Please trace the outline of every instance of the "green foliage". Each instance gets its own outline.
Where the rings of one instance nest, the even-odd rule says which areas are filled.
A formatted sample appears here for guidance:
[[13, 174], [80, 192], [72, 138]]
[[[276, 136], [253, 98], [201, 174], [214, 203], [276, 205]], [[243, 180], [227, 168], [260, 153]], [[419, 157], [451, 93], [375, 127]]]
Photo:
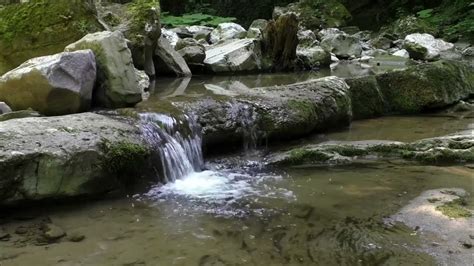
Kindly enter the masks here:
[[433, 9], [425, 9], [423, 10], [422, 10], [418, 12], [417, 13], [418, 17], [424, 19], [432, 17], [432, 15]]
[[101, 146], [103, 152], [103, 156], [101, 162], [101, 168], [121, 181], [126, 185], [130, 180], [130, 178], [135, 177], [137, 173], [142, 169], [147, 157], [150, 155], [150, 151], [145, 146], [134, 143], [122, 141], [113, 143], [107, 140], [103, 140]]
[[172, 16], [167, 13], [163, 13], [161, 19], [161, 24], [172, 27], [184, 26], [197, 25], [215, 27], [221, 23], [232, 22], [237, 19], [233, 17], [223, 17], [200, 13], [185, 14], [181, 16]]

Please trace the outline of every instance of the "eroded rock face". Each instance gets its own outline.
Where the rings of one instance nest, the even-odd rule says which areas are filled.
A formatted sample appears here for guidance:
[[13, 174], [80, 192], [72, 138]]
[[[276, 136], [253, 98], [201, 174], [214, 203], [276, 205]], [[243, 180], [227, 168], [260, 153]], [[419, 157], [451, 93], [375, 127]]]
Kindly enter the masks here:
[[206, 52], [206, 57], [204, 63], [208, 70], [215, 73], [232, 72], [241, 72], [262, 70], [266, 68], [263, 61], [262, 50], [261, 52], [260, 44], [254, 39], [242, 39], [238, 40], [230, 40], [221, 44], [209, 47]]
[[210, 35], [210, 42], [214, 44], [219, 42], [222, 41], [233, 39], [238, 39], [242, 38], [246, 36], [246, 30], [241, 26], [235, 23], [229, 23], [222, 23], [217, 26], [217, 28], [212, 31]]
[[440, 39], [436, 39], [434, 36], [424, 33], [422, 34], [418, 33], [413, 34], [405, 36], [405, 41], [410, 43], [414, 43], [423, 47], [426, 48], [427, 52], [426, 57], [423, 59], [430, 60], [434, 60], [440, 57], [440, 53], [454, 49], [454, 44], [444, 41]]
[[349, 35], [343, 34], [332, 34], [325, 38], [321, 42], [321, 46], [327, 51], [333, 53], [338, 57], [341, 58], [360, 57], [362, 53], [362, 46], [357, 38]]
[[182, 55], [181, 55], [172, 47], [167, 39], [163, 37], [161, 37], [158, 42], [155, 53], [155, 60], [156, 73], [159, 75], [174, 75], [178, 77], [191, 76], [192, 74], [190, 69]]
[[16, 111], [31, 108], [45, 115], [61, 115], [87, 111], [91, 106], [93, 89], [96, 78], [96, 61], [92, 50], [80, 50], [82, 51], [60, 53], [55, 55], [35, 58], [28, 60], [17, 68], [0, 77], [0, 101], [3, 101]]
[[[121, 181], [108, 171], [115, 166], [108, 164], [105, 168], [103, 164], [120, 153], [113, 153], [114, 149], [131, 154], [131, 158], [144, 155], [129, 147], [141, 147], [140, 137], [137, 128], [127, 123], [118, 121], [102, 115], [90, 113], [53, 117], [31, 118], [14, 119], [0, 123], [0, 170], [2, 174], [0, 178], [0, 205], [14, 204], [19, 202], [46, 199], [55, 199], [104, 193], [121, 187]], [[135, 167], [144, 167], [132, 164], [136, 163], [131, 160], [128, 162]], [[115, 160], [124, 160], [116, 157]]]
[[73, 44], [68, 45], [65, 49], [67, 51], [72, 51], [84, 49], [91, 49], [97, 57], [97, 85], [94, 94], [94, 104], [106, 107], [115, 108], [132, 106], [141, 101], [141, 92], [139, 88], [134, 66], [131, 52], [127, 46], [126, 40], [121, 32], [117, 31], [114, 32], [106, 31], [89, 34]]

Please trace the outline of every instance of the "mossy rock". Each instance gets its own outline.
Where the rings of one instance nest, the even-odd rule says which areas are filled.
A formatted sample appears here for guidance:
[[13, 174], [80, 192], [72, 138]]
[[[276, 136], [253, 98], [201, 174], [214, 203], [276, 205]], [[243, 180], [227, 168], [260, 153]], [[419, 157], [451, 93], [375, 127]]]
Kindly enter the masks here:
[[388, 112], [397, 113], [411, 114], [434, 109], [445, 107], [455, 103], [474, 94], [474, 73], [467, 64], [460, 62], [443, 60], [431, 63], [426, 63], [409, 67], [405, 70], [391, 72], [379, 75], [377, 75], [377, 81], [388, 105]]
[[102, 169], [110, 175], [118, 179], [122, 184], [126, 185], [136, 183], [134, 178], [139, 177], [141, 173], [140, 169], [144, 169], [145, 164], [151, 153], [149, 149], [142, 144], [134, 143], [126, 141], [112, 142], [104, 140], [101, 147], [103, 153], [100, 164]]
[[416, 43], [408, 42], [404, 44], [404, 49], [406, 49], [409, 54], [410, 58], [414, 59], [415, 60], [425, 60], [428, 54], [428, 52], [427, 48]]
[[93, 32], [103, 29], [96, 19], [96, 15], [94, 7], [90, 5], [88, 1], [68, 0], [33, 0], [28, 3], [9, 5], [0, 10], [0, 75], [16, 67], [28, 59], [35, 57], [57, 53], [63, 51], [65, 46], [79, 39], [89, 32]]
[[472, 212], [466, 208], [467, 203], [465, 198], [459, 198], [452, 201], [446, 203], [437, 207], [436, 206], [436, 210], [441, 212], [446, 216], [450, 217], [451, 218], [468, 218], [472, 217]]
[[385, 101], [378, 85], [377, 81], [374, 76], [369, 76], [365, 77], [361, 77], [345, 79], [350, 88], [349, 92], [351, 97], [354, 119], [362, 119], [376, 117], [384, 114], [385, 110]]

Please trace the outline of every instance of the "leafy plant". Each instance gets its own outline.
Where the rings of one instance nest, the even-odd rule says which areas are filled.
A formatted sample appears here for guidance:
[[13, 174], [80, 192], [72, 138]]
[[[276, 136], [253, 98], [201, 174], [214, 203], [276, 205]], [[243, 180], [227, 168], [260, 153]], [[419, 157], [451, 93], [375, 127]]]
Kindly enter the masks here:
[[423, 10], [422, 10], [418, 12], [417, 13], [418, 17], [423, 19], [430, 18], [433, 14], [432, 15], [433, 9], [425, 9]]
[[162, 24], [168, 26], [172, 27], [183, 26], [197, 25], [215, 27], [221, 23], [232, 22], [237, 19], [233, 17], [223, 17], [217, 16], [201, 13], [184, 14], [181, 16], [173, 16], [168, 13], [163, 13], [161, 19]]

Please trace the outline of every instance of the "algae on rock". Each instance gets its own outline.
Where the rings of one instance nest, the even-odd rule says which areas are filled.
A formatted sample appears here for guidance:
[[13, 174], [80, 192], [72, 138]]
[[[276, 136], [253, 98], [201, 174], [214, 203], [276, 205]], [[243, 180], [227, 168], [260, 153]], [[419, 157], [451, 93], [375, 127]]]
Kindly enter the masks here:
[[96, 13], [95, 9], [88, 1], [52, 0], [45, 0], [41, 1], [31, 1], [27, 3], [8, 5], [0, 10], [0, 75], [16, 67], [30, 58], [62, 52], [65, 46], [79, 39], [89, 32], [94, 32], [102, 29], [102, 27], [96, 18]]

